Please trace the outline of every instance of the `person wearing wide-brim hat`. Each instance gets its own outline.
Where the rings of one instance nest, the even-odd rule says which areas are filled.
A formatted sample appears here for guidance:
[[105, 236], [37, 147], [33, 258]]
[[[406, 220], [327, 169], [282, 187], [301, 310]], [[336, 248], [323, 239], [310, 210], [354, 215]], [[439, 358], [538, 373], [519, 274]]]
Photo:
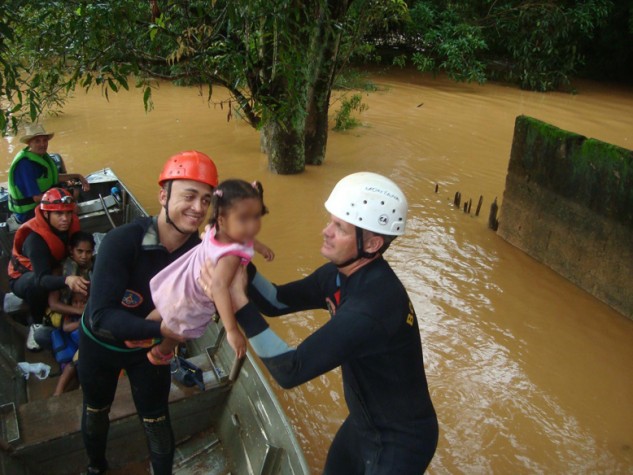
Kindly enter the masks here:
[[31, 140], [36, 137], [45, 136], [49, 141], [53, 138], [55, 134], [53, 132], [47, 133], [43, 126], [39, 124], [32, 124], [25, 127], [25, 134], [20, 137], [20, 142], [28, 145]]
[[81, 174], [71, 173], [66, 173], [60, 156], [58, 161], [48, 153], [48, 143], [54, 137], [54, 133], [46, 131], [42, 124], [30, 124], [25, 127], [24, 133], [19, 140], [27, 146], [18, 153], [11, 164], [8, 175], [9, 207], [18, 223], [23, 223], [34, 217], [34, 210], [41, 199], [42, 194], [49, 189], [61, 183], [78, 180], [80, 181], [84, 190], [89, 190], [89, 184]]

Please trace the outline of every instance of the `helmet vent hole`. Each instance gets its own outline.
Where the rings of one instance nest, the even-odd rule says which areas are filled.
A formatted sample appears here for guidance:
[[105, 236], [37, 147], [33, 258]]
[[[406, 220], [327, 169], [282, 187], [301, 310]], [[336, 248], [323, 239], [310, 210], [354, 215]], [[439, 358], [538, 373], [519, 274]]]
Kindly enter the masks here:
[[363, 204], [367, 204], [367, 200], [363, 200]]

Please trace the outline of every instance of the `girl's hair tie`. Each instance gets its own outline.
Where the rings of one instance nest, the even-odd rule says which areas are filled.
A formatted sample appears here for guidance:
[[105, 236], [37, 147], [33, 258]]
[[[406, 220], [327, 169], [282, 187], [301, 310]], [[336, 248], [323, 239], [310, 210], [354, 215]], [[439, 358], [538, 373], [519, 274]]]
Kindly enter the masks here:
[[253, 181], [251, 184], [251, 186], [255, 189], [259, 191], [258, 184], [258, 182], [257, 181]]
[[214, 189], [213, 195], [219, 197], [220, 199], [223, 195], [223, 191], [220, 189], [216, 189], [215, 191]]

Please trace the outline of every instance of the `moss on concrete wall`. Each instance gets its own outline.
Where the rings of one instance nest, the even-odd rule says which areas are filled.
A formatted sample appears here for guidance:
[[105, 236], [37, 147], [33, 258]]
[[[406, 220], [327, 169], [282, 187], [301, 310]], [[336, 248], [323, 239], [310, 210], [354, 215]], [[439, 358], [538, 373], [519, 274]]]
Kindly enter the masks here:
[[531, 180], [562, 196], [585, 206], [603, 216], [628, 225], [633, 224], [633, 152], [613, 145], [566, 131], [536, 119], [525, 116], [518, 116], [515, 125], [515, 138], [513, 145], [521, 148], [520, 159], [511, 164], [510, 171], [527, 173]]
[[633, 151], [568, 132], [530, 117], [520, 116], [516, 119], [515, 130], [498, 231], [500, 236], [629, 317], [633, 318], [633, 202]]

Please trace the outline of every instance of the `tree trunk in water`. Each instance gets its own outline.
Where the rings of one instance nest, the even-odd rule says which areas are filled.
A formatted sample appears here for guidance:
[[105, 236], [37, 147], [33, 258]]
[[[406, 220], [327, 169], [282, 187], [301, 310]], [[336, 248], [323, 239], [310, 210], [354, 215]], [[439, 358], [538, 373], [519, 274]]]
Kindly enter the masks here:
[[287, 123], [271, 122], [262, 127], [262, 147], [266, 152], [268, 156], [268, 164], [270, 171], [281, 175], [296, 174], [303, 172], [305, 168], [305, 154], [304, 141], [305, 127], [295, 125], [294, 127]]
[[339, 22], [344, 17], [349, 7], [349, 2], [342, 0], [330, 0], [326, 9], [321, 10], [321, 17], [314, 31], [310, 47], [310, 55], [312, 67], [312, 78], [308, 94], [305, 139], [305, 160], [307, 165], [320, 165], [324, 163], [328, 136], [328, 118], [331, 90], [336, 72], [341, 34], [340, 29], [333, 28], [333, 22]]
[[331, 74], [321, 74], [314, 85], [308, 105], [308, 112], [306, 124], [305, 139], [305, 161], [307, 165], [320, 165], [324, 163], [328, 134], [328, 121], [329, 103], [331, 92]]

